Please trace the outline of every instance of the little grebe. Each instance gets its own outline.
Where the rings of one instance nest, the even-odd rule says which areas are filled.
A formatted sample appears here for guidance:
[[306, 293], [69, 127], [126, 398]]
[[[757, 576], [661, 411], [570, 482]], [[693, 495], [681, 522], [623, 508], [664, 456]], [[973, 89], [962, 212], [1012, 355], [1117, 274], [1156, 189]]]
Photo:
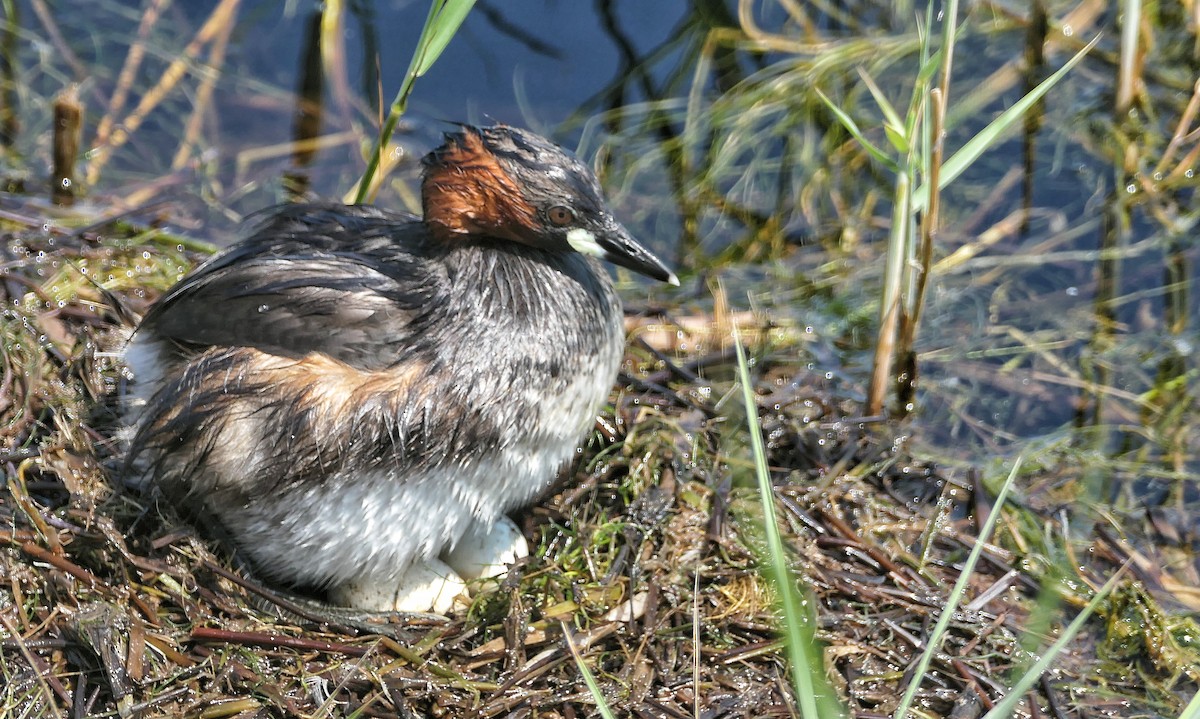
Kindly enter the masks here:
[[612, 216], [593, 173], [575, 157], [540, 136], [511, 127], [461, 128], [423, 160], [423, 219], [366, 206], [295, 204], [272, 211], [249, 236], [184, 278], [149, 309], [124, 353], [134, 379], [126, 407], [128, 483], [160, 494], [231, 540], [262, 575], [287, 584], [326, 590], [334, 603], [368, 610], [445, 612], [465, 587], [464, 580], [499, 574], [528, 551], [523, 536], [505, 514], [530, 502], [574, 454], [615, 380], [624, 345], [621, 304], [598, 257], [676, 285], [678, 279]]

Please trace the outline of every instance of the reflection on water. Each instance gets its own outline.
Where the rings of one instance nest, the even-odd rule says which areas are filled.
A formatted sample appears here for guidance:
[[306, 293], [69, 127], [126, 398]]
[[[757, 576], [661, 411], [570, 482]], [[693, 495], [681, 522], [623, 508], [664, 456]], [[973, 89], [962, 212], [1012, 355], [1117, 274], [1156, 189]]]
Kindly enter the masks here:
[[[203, 3], [102, 2], [85, 4], [70, 12], [38, 12], [43, 3], [16, 3], [0, 57], [21, 75], [4, 90], [10, 94], [18, 84], [28, 89], [22, 98], [3, 103], [19, 112], [0, 115], [6, 135], [13, 135], [18, 118], [26, 124], [16, 146], [32, 153], [50, 125], [42, 100], [71, 82], [79, 82], [92, 122], [102, 124], [98, 139], [93, 126], [84, 141], [101, 148], [115, 135], [123, 147], [92, 162], [105, 167], [91, 179], [98, 190], [136, 183], [184, 169], [194, 171], [199, 190], [227, 209], [204, 216], [206, 226], [284, 197], [281, 180], [292, 163], [307, 168], [299, 188], [324, 196], [341, 196], [362, 169], [362, 156], [379, 114], [380, 92], [388, 99], [400, 83], [427, 9], [426, 2], [347, 2], [340, 52], [320, 53], [318, 13], [308, 4], [228, 1]], [[549, 132], [587, 103], [606, 105], [647, 101], [669, 70], [663, 61], [677, 54], [674, 37], [703, 38], [705, 5], [676, 0], [652, 3], [602, 2], [587, 5], [549, 0], [528, 0], [514, 3], [480, 2], [444, 56], [420, 82], [409, 111], [417, 124], [402, 141], [414, 157], [436, 142], [442, 120], [475, 122], [502, 121]], [[195, 134], [181, 138], [182, 129], [202, 104]], [[210, 103], [201, 96], [205, 78], [215, 79]], [[189, 143], [191, 164], [172, 162]], [[660, 62], [647, 66], [640, 59], [653, 54]], [[292, 135], [309, 141], [291, 147]], [[578, 136], [559, 135], [570, 144]], [[627, 82], [632, 72], [640, 82]]]

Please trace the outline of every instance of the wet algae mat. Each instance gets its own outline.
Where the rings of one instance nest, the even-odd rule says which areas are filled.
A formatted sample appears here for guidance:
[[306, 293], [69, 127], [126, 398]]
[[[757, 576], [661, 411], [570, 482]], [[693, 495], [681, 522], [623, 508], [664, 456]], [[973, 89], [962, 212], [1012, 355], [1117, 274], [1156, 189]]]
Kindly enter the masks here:
[[[860, 717], [889, 715], [977, 535], [1006, 467], [940, 467], [909, 455], [899, 426], [854, 417], [858, 399], [834, 396], [827, 377], [798, 363], [800, 329], [722, 313], [688, 318], [654, 307], [630, 308], [631, 343], [621, 381], [580, 458], [544, 498], [518, 518], [535, 550], [504, 581], [477, 589], [475, 602], [447, 620], [428, 617], [347, 623], [298, 605], [240, 573], [219, 546], [197, 535], [169, 509], [119, 489], [114, 407], [122, 378], [117, 354], [127, 331], [114, 303], [136, 314], [201, 256], [145, 223], [45, 232], [30, 207], [16, 207], [3, 238], [3, 372], [0, 385], [6, 489], [0, 497], [3, 652], [0, 715], [16, 717], [151, 716], [575, 717], [596, 715], [596, 704], [572, 656], [571, 645], [586, 659], [612, 712], [621, 717], [793, 717], [797, 712], [783, 656], [775, 599], [761, 571], [762, 515], [748, 458], [745, 413], [735, 389], [728, 323], [739, 321], [753, 357], [754, 384], [781, 525], [794, 569], [808, 587], [830, 683]], [[1115, 592], [1021, 709], [1032, 716], [1150, 715], [1170, 712], [1197, 676], [1195, 622], [1180, 611], [1195, 594], [1174, 586], [1115, 532], [1101, 532], [1066, 580], [1037, 537], [1064, 530], [1053, 487], [1072, 479], [1073, 462], [1047, 452], [1023, 471], [1027, 489], [1005, 507], [942, 648], [920, 685], [917, 704], [932, 716], [979, 716], [1060, 626], [1036, 611], [1047, 603], [1069, 617], [1124, 563], [1138, 580]]]

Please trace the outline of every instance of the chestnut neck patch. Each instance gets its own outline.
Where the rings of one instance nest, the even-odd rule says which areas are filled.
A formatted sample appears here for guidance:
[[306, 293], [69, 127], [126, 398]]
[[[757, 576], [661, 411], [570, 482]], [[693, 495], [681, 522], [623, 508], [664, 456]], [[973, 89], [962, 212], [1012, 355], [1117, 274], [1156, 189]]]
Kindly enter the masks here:
[[448, 242], [476, 237], [495, 237], [528, 244], [537, 244], [536, 233], [539, 222], [536, 209], [525, 199], [517, 183], [490, 149], [478, 131], [468, 127], [459, 133], [448, 134], [444, 145], [430, 153], [424, 160], [425, 167], [422, 186], [422, 200], [425, 222], [432, 234], [440, 240]]

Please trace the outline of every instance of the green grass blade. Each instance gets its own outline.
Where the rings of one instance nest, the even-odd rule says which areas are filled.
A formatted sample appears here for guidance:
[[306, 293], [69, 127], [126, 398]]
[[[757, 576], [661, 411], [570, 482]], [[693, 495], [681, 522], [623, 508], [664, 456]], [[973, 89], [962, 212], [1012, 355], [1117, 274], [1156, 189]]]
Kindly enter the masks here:
[[[858, 73], [884, 115], [884, 125], [893, 127], [896, 132], [902, 133], [906, 125], [881, 89], [867, 72], [859, 67]], [[896, 148], [902, 153], [908, 150]]]
[[800, 604], [775, 514], [775, 503], [754, 393], [744, 348], [735, 325], [733, 335], [737, 359], [737, 370], [746, 412], [754, 463], [764, 517], [768, 556], [767, 571], [775, 586], [783, 612], [785, 645], [796, 698], [804, 719], [833, 719], [844, 715], [824, 677], [822, 655], [815, 641], [815, 622]]
[[1082, 629], [1084, 624], [1100, 603], [1112, 590], [1124, 575], [1126, 569], [1124, 565], [1112, 578], [1108, 580], [1092, 599], [1068, 626], [1062, 634], [1012, 687], [1004, 697], [982, 719], [1005, 719], [1015, 715], [1015, 708], [1029, 690], [1042, 676], [1066, 646]]
[[896, 174], [892, 218], [886, 255], [885, 271], [882, 285], [878, 333], [872, 361], [872, 372], [867, 401], [867, 411], [871, 414], [885, 412], [887, 391], [892, 384], [890, 377], [894, 363], [905, 274], [911, 244], [913, 240], [913, 222], [910, 210], [912, 196], [909, 164], [906, 159], [905, 165]]
[[1200, 719], [1200, 691], [1197, 691], [1190, 703], [1189, 703], [1180, 716], [1180, 719]]
[[992, 509], [963, 567], [934, 628], [927, 639], [925, 648], [913, 673], [913, 677], [893, 716], [899, 719], [905, 718], [919, 688], [921, 680], [926, 674], [935, 654], [940, 648], [953, 616], [961, 601], [968, 583], [981, 555], [987, 539], [991, 534], [1000, 516], [1008, 493], [1024, 461], [1024, 456], [1018, 456], [1007, 478], [998, 493]]
[[428, 36], [423, 30], [422, 38], [424, 51], [419, 64], [415, 69], [415, 75], [419, 77], [425, 74], [441, 55], [468, 15], [476, 0], [446, 0], [434, 21], [427, 23]]
[[820, 90], [814, 88], [819, 98], [823, 101], [834, 116], [851, 135], [876, 159], [894, 172], [898, 172], [899, 168], [894, 160], [868, 140], [852, 118], [835, 104]]
[[[1039, 100], [1051, 89], [1093, 49], [1103, 35], [1098, 35], [1077, 53], [1061, 68], [1010, 107], [967, 142], [944, 163], [940, 172], [939, 188], [943, 188], [956, 178], [992, 145], [996, 144], [1007, 131]], [[929, 196], [929, 188], [923, 184], [913, 193], [913, 211], [924, 211], [927, 207]]]
[[942, 58], [943, 50], [939, 49], [924, 60], [915, 77], [914, 87], [927, 87], [932, 81], [937, 72], [942, 67]]
[[408, 100], [417, 79], [429, 70], [457, 32], [476, 0], [433, 0], [401, 87], [391, 105], [386, 119], [368, 160], [368, 166], [359, 181], [352, 202], [356, 205], [367, 200], [371, 185], [381, 162], [383, 149], [388, 145], [400, 118], [406, 110]]
[[580, 671], [589, 690], [596, 702], [599, 714], [605, 719], [616, 719], [609, 707], [595, 678], [587, 666], [582, 656], [572, 640], [570, 628], [564, 622], [560, 622], [564, 639]]

